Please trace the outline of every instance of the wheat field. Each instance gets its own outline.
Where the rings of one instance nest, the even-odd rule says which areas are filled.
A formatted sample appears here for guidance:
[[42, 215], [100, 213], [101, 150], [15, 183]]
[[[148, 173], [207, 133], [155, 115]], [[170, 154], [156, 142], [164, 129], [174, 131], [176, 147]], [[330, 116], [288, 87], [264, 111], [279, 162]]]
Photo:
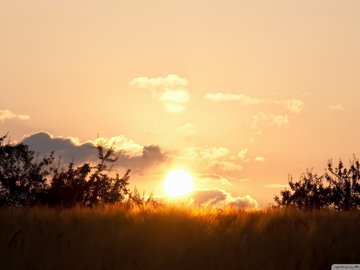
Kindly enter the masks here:
[[147, 206], [137, 207], [124, 204], [115, 206], [106, 206], [94, 208], [57, 209], [41, 208], [15, 209], [0, 209], [0, 268], [12, 270], [29, 269], [96, 269], [100, 270], [121, 269], [265, 269], [330, 269], [332, 263], [360, 263], [360, 212], [340, 212], [322, 211], [304, 212], [292, 210], [267, 210], [247, 212], [235, 209], [226, 209], [196, 208], [181, 206]]

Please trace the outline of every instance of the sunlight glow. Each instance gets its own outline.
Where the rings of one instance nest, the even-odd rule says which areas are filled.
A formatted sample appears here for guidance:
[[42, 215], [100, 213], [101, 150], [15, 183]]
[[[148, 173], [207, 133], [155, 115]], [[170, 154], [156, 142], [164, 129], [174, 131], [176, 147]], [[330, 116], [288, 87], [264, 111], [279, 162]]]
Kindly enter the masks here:
[[164, 190], [167, 196], [171, 198], [182, 196], [184, 196], [191, 192], [193, 189], [193, 177], [187, 172], [181, 169], [176, 169], [167, 174], [165, 178], [164, 185]]

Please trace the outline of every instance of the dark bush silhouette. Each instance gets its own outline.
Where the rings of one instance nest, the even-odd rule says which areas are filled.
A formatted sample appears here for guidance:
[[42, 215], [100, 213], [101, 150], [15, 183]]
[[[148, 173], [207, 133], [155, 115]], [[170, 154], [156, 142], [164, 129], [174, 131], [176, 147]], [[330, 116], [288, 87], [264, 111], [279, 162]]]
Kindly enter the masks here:
[[0, 205], [5, 206], [17, 206], [32, 205], [36, 203], [44, 197], [48, 186], [46, 182], [46, 178], [49, 174], [49, 167], [54, 159], [53, 154], [38, 161], [34, 158], [34, 152], [29, 150], [28, 146], [21, 144], [15, 145], [5, 144], [6, 135], [0, 138]]
[[341, 159], [335, 168], [331, 160], [329, 161], [324, 175], [319, 176], [311, 171], [307, 171], [305, 174], [301, 175], [300, 180], [295, 183], [291, 177], [289, 183], [290, 190], [286, 189], [280, 192], [280, 196], [275, 196], [274, 200], [279, 207], [293, 207], [301, 209], [320, 209], [325, 208], [339, 210], [343, 210], [360, 209], [360, 164], [358, 159], [354, 156], [350, 163], [350, 167], [345, 169]]
[[293, 206], [302, 209], [319, 209], [323, 208], [327, 206], [329, 193], [330, 193], [329, 187], [324, 186], [323, 180], [324, 178], [323, 176], [319, 176], [311, 171], [307, 171], [305, 174], [301, 175], [299, 182], [294, 182], [292, 177], [289, 182], [290, 190], [281, 191], [281, 198], [276, 195], [275, 200], [279, 205], [286, 206]]
[[85, 163], [75, 168], [71, 162], [65, 170], [60, 164], [55, 164], [53, 154], [38, 161], [33, 152], [24, 144], [11, 145], [9, 142], [5, 143], [6, 136], [0, 137], [0, 206], [28, 206], [36, 204], [65, 207], [71, 207], [76, 205], [89, 206], [93, 206], [102, 203], [115, 203], [123, 200], [125, 196], [131, 194], [127, 188], [130, 175], [129, 169], [122, 178], [117, 174], [111, 177], [111, 170], [114, 164], [117, 160], [117, 156], [112, 147], [105, 150], [102, 146], [97, 146], [99, 163], [93, 167], [90, 163]]
[[118, 173], [115, 177], [109, 175], [112, 165], [117, 159], [113, 150], [114, 149], [108, 149], [104, 155], [103, 152], [103, 148], [98, 145], [98, 157], [100, 162], [95, 166], [91, 166], [88, 162], [75, 168], [73, 163], [70, 163], [67, 169], [52, 168], [52, 174], [51, 186], [46, 194], [48, 195], [47, 202], [51, 205], [59, 205], [65, 207], [71, 207], [76, 205], [93, 206], [102, 203], [114, 203], [123, 200], [125, 195], [129, 193], [127, 188], [130, 170], [129, 169], [121, 179]]
[[356, 209], [360, 207], [360, 165], [359, 160], [354, 157], [350, 162], [350, 166], [348, 169], [343, 167], [343, 162], [339, 161], [338, 166], [334, 168], [331, 161], [328, 164], [327, 172], [325, 173], [325, 177], [329, 184], [331, 191], [329, 198], [329, 203], [336, 209], [341, 210], [345, 210]]

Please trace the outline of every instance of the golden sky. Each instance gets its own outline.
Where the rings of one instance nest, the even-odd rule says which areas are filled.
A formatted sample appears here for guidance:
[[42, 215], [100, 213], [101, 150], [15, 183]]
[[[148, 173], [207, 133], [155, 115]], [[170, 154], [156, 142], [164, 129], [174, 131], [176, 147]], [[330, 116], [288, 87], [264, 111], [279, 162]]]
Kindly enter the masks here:
[[20, 141], [26, 138], [41, 144], [56, 142], [59, 150], [73, 155], [85, 143], [95, 143], [96, 139], [117, 137], [118, 146], [127, 153], [123, 167], [131, 166], [135, 168], [133, 182], [140, 188], [160, 194], [160, 183], [165, 171], [173, 167], [184, 167], [196, 175], [196, 188], [221, 190], [235, 197], [249, 195], [261, 205], [266, 205], [287, 181], [289, 173], [297, 177], [309, 167], [322, 173], [329, 158], [347, 160], [359, 152], [360, 129], [358, 124], [360, 79], [360, 2], [356, 0], [301, 0], [248, 1], [236, 0], [178, 0], [70, 1], [0, 0], [0, 134], [9, 133], [13, 140]]

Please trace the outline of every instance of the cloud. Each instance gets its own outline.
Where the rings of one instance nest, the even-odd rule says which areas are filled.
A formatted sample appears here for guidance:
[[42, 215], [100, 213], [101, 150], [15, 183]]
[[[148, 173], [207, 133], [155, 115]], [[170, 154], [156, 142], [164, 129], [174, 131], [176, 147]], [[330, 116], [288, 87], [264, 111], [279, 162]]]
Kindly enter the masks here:
[[189, 159], [200, 160], [204, 160], [208, 161], [225, 158], [230, 154], [230, 150], [228, 148], [224, 147], [198, 147], [192, 146], [194, 147], [186, 147], [182, 149], [180, 155], [185, 157]]
[[165, 77], [155, 77], [151, 78], [147, 77], [138, 77], [134, 79], [129, 82], [130, 85], [138, 88], [151, 89], [163, 88], [167, 89], [180, 88], [184, 88], [187, 86], [188, 82], [186, 79], [182, 78], [175, 74], [170, 74]]
[[249, 195], [245, 195], [244, 197], [235, 197], [231, 203], [230, 201], [230, 206], [231, 206], [242, 209], [254, 209], [259, 207], [257, 206], [259, 206], [257, 201]]
[[229, 194], [221, 190], [217, 189], [210, 189], [206, 190], [198, 190], [193, 193], [191, 197], [194, 205], [202, 206], [205, 205], [217, 205], [226, 202]]
[[273, 124], [277, 127], [281, 127], [287, 125], [289, 122], [287, 115], [271, 115], [270, 118], [272, 118], [271, 120]]
[[209, 164], [208, 169], [209, 169], [216, 172], [234, 172], [243, 170], [244, 167], [243, 164], [240, 164], [236, 162], [224, 160], [220, 161], [213, 161]]
[[276, 115], [272, 114], [267, 114], [263, 112], [261, 112], [252, 116], [251, 119], [247, 120], [246, 122], [249, 127], [252, 131], [252, 134], [250, 139], [250, 143], [252, 143], [255, 141], [255, 137], [260, 135], [264, 132], [263, 131], [266, 126], [273, 126], [279, 128], [281, 128], [289, 124], [290, 121], [287, 115], [279, 114]]
[[303, 110], [304, 106], [304, 104], [302, 100], [296, 99], [289, 99], [291, 100], [281, 101], [280, 100], [280, 104], [283, 104], [289, 111], [297, 114], [301, 112]]
[[266, 161], [264, 160], [266, 159], [262, 156], [259, 156], [255, 158], [255, 161], [262, 162]]
[[342, 104], [337, 104], [335, 105], [330, 105], [329, 108], [330, 110], [339, 111], [343, 111], [344, 109], [344, 108]]
[[267, 188], [284, 188], [289, 186], [286, 184], [268, 184], [264, 186]]
[[198, 135], [199, 135], [200, 131], [200, 129], [194, 125], [190, 123], [186, 123], [186, 124], [177, 128], [176, 127], [176, 132], [180, 135], [186, 138], [187, 139], [189, 139]]
[[186, 90], [168, 90], [168, 89], [158, 95], [158, 99], [163, 105], [166, 110], [173, 113], [179, 113], [185, 110], [185, 105], [189, 100], [189, 96]]
[[188, 102], [189, 98], [189, 97], [186, 91], [184, 90], [166, 90], [160, 94], [159, 95], [159, 100], [165, 103], [168, 102], [180, 103], [184, 103]]
[[237, 94], [223, 93], [220, 92], [216, 93], [208, 93], [204, 96], [205, 100], [216, 102], [229, 101], [237, 101], [243, 104], [250, 105], [255, 105], [263, 103], [263, 100], [253, 97], [241, 94]]
[[218, 184], [227, 185], [231, 185], [230, 181], [226, 178], [220, 175], [216, 174], [197, 174], [196, 176], [197, 178], [200, 182], [210, 184], [208, 183]]
[[205, 190], [200, 190], [194, 191], [192, 195], [191, 194], [191, 199], [193, 204], [199, 206], [209, 206], [222, 207], [231, 206], [242, 209], [253, 209], [258, 208], [258, 202], [249, 195], [243, 197], [237, 196], [239, 197], [234, 197], [229, 193], [223, 190], [219, 189], [207, 189]]
[[266, 114], [262, 112], [252, 116], [251, 120], [248, 121], [248, 124], [251, 129], [255, 131], [255, 135], [258, 135], [262, 133], [262, 129], [260, 127], [262, 122], [263, 122], [269, 117]]
[[83, 162], [89, 160], [93, 161], [96, 160], [97, 152], [94, 144], [89, 142], [81, 144], [78, 141], [78, 140], [71, 137], [66, 138], [60, 137], [54, 137], [48, 133], [43, 132], [39, 132], [26, 137], [24, 139], [21, 143], [28, 145], [30, 149], [42, 155], [49, 155], [53, 151], [65, 161]]
[[[137, 143], [136, 143], [132, 140], [127, 138], [123, 135], [119, 135], [111, 138], [108, 138], [100, 137], [92, 141], [91, 140], [87, 141], [94, 145], [100, 145], [108, 148], [113, 147], [115, 150], [124, 152], [130, 156], [135, 156], [140, 155], [143, 149], [143, 146]], [[78, 145], [81, 142], [77, 142]]]
[[77, 138], [69, 137], [55, 137], [48, 133], [43, 132], [39, 132], [26, 137], [22, 142], [28, 145], [30, 149], [42, 155], [47, 155], [53, 151], [54, 151], [56, 155], [61, 157], [62, 161], [66, 162], [73, 162], [77, 164], [85, 162], [93, 162], [97, 161], [97, 151], [96, 146], [99, 142], [106, 148], [113, 146], [116, 151], [119, 151], [118, 161], [116, 165], [123, 168], [129, 168], [136, 172], [140, 172], [156, 164], [166, 162], [168, 158], [166, 154], [161, 150], [159, 146], [154, 145], [142, 146], [136, 143], [122, 135], [111, 139], [99, 138], [93, 141], [90, 140], [82, 143]]
[[5, 109], [6, 110], [0, 110], [0, 121], [2, 121], [10, 119], [26, 120], [30, 119], [30, 116], [28, 115], [20, 115], [16, 114], [9, 110]]
[[280, 106], [284, 108], [293, 113], [299, 114], [304, 108], [304, 103], [302, 100], [298, 99], [281, 100], [264, 98], [258, 98], [242, 94], [235, 94], [218, 92], [216, 93], [209, 93], [205, 94], [204, 99], [213, 102], [224, 102], [235, 101], [245, 105], [252, 105], [267, 104]]
[[197, 169], [201, 171], [205, 171], [210, 173], [222, 175], [227, 175], [235, 173], [243, 170], [243, 164], [247, 161], [233, 153], [226, 147], [192, 147], [185, 147], [180, 150], [176, 153], [176, 159], [179, 163], [192, 164], [197, 164], [198, 168]]
[[254, 131], [255, 135], [259, 135], [263, 132], [262, 131], [264, 125], [272, 125], [277, 127], [280, 128], [288, 124], [289, 120], [287, 115], [277, 114], [279, 115], [270, 114], [266, 114], [262, 112], [261, 112], [252, 116], [251, 120], [249, 121], [248, 122], [249, 127]]
[[135, 78], [129, 82], [130, 86], [141, 89], [147, 89], [151, 91], [152, 97], [155, 100], [161, 103], [166, 110], [173, 113], [180, 113], [184, 111], [189, 100], [189, 96], [187, 88], [188, 82], [187, 80], [175, 74], [170, 74], [165, 77], [155, 77], [151, 78], [147, 77], [139, 77]]
[[237, 155], [241, 160], [248, 161], [247, 155], [248, 151], [248, 149], [246, 148], [241, 150], [240, 150]]

